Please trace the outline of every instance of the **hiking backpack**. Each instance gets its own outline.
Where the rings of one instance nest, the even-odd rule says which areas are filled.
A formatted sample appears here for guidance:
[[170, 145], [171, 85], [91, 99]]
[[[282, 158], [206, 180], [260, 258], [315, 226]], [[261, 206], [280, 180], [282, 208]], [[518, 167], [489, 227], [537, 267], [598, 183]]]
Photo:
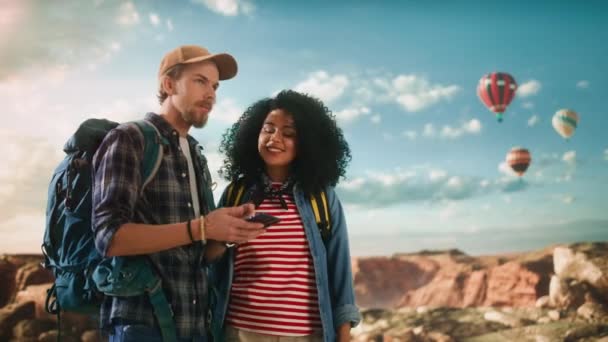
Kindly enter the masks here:
[[[56, 167], [49, 185], [46, 215], [46, 226], [42, 247], [44, 258], [43, 266], [52, 270], [56, 280], [47, 292], [46, 309], [49, 313], [57, 314], [59, 319], [61, 310], [88, 314], [99, 313], [101, 303], [104, 295], [119, 296], [135, 296], [145, 294], [149, 296], [165, 341], [174, 340], [176, 336], [174, 323], [168, 302], [162, 290], [160, 277], [153, 270], [146, 257], [121, 257], [103, 258], [98, 252], [95, 247], [91, 218], [92, 214], [92, 185], [94, 177], [92, 173], [92, 158], [107, 133], [119, 124], [103, 119], [90, 119], [83, 122], [75, 133], [64, 145], [65, 159]], [[143, 120], [133, 122], [144, 135], [144, 155], [142, 161], [142, 189], [153, 179], [162, 160], [163, 150], [162, 145], [168, 143], [151, 123]]]
[[[309, 199], [315, 216], [315, 220], [319, 229], [319, 230], [324, 242], [328, 240], [331, 234], [331, 221], [326, 192], [323, 190], [309, 194]], [[230, 183], [226, 190], [226, 195], [225, 206], [236, 206], [242, 204], [243, 194], [246, 188], [246, 182], [244, 178], [241, 178]]]

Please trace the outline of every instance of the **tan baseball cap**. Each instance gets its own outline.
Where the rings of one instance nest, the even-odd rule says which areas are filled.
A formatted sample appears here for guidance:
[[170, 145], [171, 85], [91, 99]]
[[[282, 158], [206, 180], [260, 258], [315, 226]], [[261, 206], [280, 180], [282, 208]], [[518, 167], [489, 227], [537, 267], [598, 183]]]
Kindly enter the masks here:
[[225, 80], [233, 78], [237, 73], [237, 63], [233, 56], [225, 53], [211, 54], [208, 50], [203, 47], [194, 45], [183, 45], [167, 53], [163, 58], [161, 62], [158, 74], [159, 79], [170, 69], [176, 65], [194, 63], [207, 60], [211, 60], [217, 65], [220, 80]]

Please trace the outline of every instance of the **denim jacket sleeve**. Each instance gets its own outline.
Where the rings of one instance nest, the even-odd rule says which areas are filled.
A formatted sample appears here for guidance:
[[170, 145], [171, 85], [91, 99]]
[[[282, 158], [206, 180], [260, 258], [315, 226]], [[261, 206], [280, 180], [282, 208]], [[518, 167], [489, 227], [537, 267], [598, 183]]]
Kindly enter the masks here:
[[329, 284], [329, 288], [332, 302], [334, 327], [337, 329], [340, 325], [349, 322], [353, 328], [360, 322], [361, 318], [359, 310], [355, 303], [354, 287], [352, 274], [350, 254], [346, 221], [341, 204], [333, 188], [327, 188], [327, 194], [329, 205], [332, 224], [332, 233], [329, 239], [326, 243]]

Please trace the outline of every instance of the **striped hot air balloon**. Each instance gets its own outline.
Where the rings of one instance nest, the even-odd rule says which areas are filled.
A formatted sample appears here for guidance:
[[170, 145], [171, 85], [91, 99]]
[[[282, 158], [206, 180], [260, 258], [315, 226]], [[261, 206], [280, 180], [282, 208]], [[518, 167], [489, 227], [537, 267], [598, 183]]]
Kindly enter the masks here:
[[516, 174], [521, 177], [525, 172], [528, 168], [531, 162], [531, 156], [528, 150], [524, 148], [520, 147], [513, 147], [507, 154], [506, 161]]
[[497, 122], [502, 122], [503, 118], [503, 113], [514, 97], [517, 89], [517, 84], [513, 77], [510, 74], [501, 72], [494, 72], [484, 75], [480, 80], [477, 89], [477, 94], [484, 105], [491, 111], [496, 113]]
[[557, 111], [554, 115], [552, 119], [552, 124], [554, 128], [563, 138], [568, 139], [573, 135], [577, 127], [579, 120], [579, 116], [575, 111], [568, 109], [562, 109]]

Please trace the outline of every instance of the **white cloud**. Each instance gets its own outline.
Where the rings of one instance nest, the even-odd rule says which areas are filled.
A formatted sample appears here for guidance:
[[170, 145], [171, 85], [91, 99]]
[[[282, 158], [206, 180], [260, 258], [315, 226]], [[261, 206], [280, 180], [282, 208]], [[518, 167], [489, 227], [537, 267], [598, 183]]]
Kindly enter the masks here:
[[120, 25], [125, 26], [133, 26], [139, 23], [140, 19], [140, 16], [136, 9], [134, 4], [130, 1], [122, 4], [119, 10], [119, 14], [116, 20]]
[[428, 175], [430, 181], [433, 182], [442, 180], [446, 178], [447, 176], [447, 172], [443, 170], [437, 169], [433, 169], [432, 171], [431, 169]]
[[582, 80], [577, 82], [576, 87], [580, 89], [587, 89], [589, 86], [589, 81], [585, 80]]
[[385, 141], [392, 141], [394, 140], [394, 136], [390, 133], [385, 132], [381, 134], [383, 135], [382, 136]]
[[458, 205], [453, 201], [447, 201], [447, 203], [439, 212], [439, 218], [440, 222], [445, 222], [452, 218], [457, 214], [458, 210]]
[[471, 120], [462, 124], [461, 127], [455, 128], [447, 125], [442, 127], [442, 129], [440, 133], [440, 137], [450, 139], [455, 139], [460, 137], [466, 134], [478, 134], [481, 130], [482, 126], [480, 121], [476, 119], [471, 119]]
[[[0, 238], [3, 254], [41, 254], [40, 246], [42, 239], [42, 234], [45, 224], [44, 205], [36, 210], [32, 210], [25, 212], [19, 212], [17, 216], [12, 216], [5, 220], [0, 220]], [[0, 211], [5, 218], [2, 208]], [[42, 193], [38, 195], [46, 195]]]
[[575, 201], [575, 197], [571, 195], [563, 195], [561, 199], [563, 203], [568, 204], [570, 204], [574, 202]]
[[391, 186], [399, 183], [406, 182], [416, 176], [416, 172], [399, 170], [393, 173], [387, 172], [368, 172], [368, 175], [371, 180], [377, 181], [381, 183], [385, 186]]
[[234, 99], [230, 98], [225, 98], [217, 103], [214, 107], [211, 113], [211, 120], [219, 120], [226, 123], [231, 124], [235, 123], [242, 114], [244, 110], [241, 106], [237, 105]]
[[607, 160], [608, 162], [608, 148], [604, 150], [604, 160]]
[[570, 165], [575, 165], [576, 163], [576, 151], [575, 151], [571, 150], [573, 151], [568, 151], [563, 154], [562, 159], [565, 162]]
[[511, 193], [526, 190], [526, 182], [522, 182], [517, 179], [490, 181], [478, 178], [459, 175], [451, 175], [441, 169], [426, 167], [417, 167], [410, 170], [404, 170], [398, 169], [394, 171], [370, 172], [353, 180], [339, 184], [338, 190], [343, 201], [349, 205], [360, 205], [367, 208], [387, 207], [408, 202], [427, 202], [431, 203], [462, 200], [491, 193]]
[[[112, 24], [122, 18], [128, 22], [129, 11], [135, 11], [131, 2], [120, 5], [116, 2], [96, 6], [93, 2], [81, 1], [37, 1], [34, 9], [32, 1], [3, 1], [0, 7], [0, 49], [2, 56], [0, 66], [0, 81], [30, 72], [44, 72], [49, 69], [68, 64], [73, 71], [76, 67], [83, 66], [93, 70], [101, 63], [108, 62], [115, 52], [112, 48], [113, 42], [124, 37], [124, 26]], [[77, 13], [77, 15], [48, 15], [55, 13]], [[135, 15], [131, 13], [131, 18]]]
[[254, 5], [251, 2], [242, 0], [193, 0], [192, 2], [196, 3], [200, 3], [204, 5], [212, 11], [225, 16], [236, 16], [240, 14], [243, 14], [247, 15], [252, 13], [255, 9]]
[[407, 130], [407, 131], [402, 132], [402, 136], [410, 140], [415, 140], [417, 137], [417, 132], [411, 130]]
[[158, 14], [154, 13], [150, 13], [149, 16], [150, 23], [154, 26], [158, 26], [160, 23], [160, 18]]
[[506, 161], [502, 161], [498, 166], [498, 171], [503, 174], [507, 176], [518, 176], [508, 164]]
[[348, 108], [340, 111], [334, 112], [336, 119], [344, 123], [352, 122], [358, 119], [363, 116], [370, 115], [370, 110], [366, 107], [362, 107], [358, 108]]
[[[3, 162], [0, 167], [0, 226], [20, 216], [35, 213], [44, 213], [49, 181], [55, 168], [63, 157], [62, 145], [50, 142], [45, 138], [38, 138], [23, 136], [14, 131], [2, 130], [0, 134], [0, 144], [3, 157]], [[17, 227], [10, 227], [13, 233]]]
[[523, 102], [522, 105], [523, 108], [530, 109], [534, 108], [534, 104], [531, 102]]
[[359, 190], [365, 183], [365, 179], [361, 177], [360, 177], [349, 180], [348, 178], [340, 183], [340, 187], [344, 189], [355, 191]]
[[534, 115], [528, 119], [528, 123], [527, 121], [529, 127], [533, 127], [537, 125], [539, 123], [540, 119], [540, 118], [537, 114]]
[[[456, 85], [450, 85], [446, 86], [439, 84], [432, 84], [426, 79], [422, 77], [414, 75], [399, 75], [393, 79], [390, 84], [389, 93], [394, 100], [404, 108], [407, 112], [415, 112], [419, 111], [444, 100], [450, 100], [460, 91], [460, 87]], [[386, 82], [379, 80], [375, 83], [384, 87], [389, 86]]]
[[381, 116], [378, 114], [376, 114], [370, 117], [370, 121], [374, 124], [379, 124], [381, 121]]
[[[472, 119], [468, 121], [463, 123], [458, 127], [453, 127], [448, 125], [444, 125], [441, 129], [438, 134], [440, 138], [445, 139], [456, 139], [461, 137], [465, 135], [469, 135], [480, 134], [482, 127], [481, 122], [477, 119]], [[433, 138], [437, 136], [437, 132], [435, 126], [430, 123], [425, 124], [421, 133], [421, 136], [428, 138]], [[411, 140], [415, 139], [418, 134], [414, 131], [408, 130], [410, 131], [403, 132], [402, 135]]]
[[342, 95], [349, 84], [349, 80], [347, 76], [343, 75], [337, 75], [331, 76], [325, 71], [322, 70], [311, 73], [307, 79], [297, 84], [294, 88], [294, 90], [312, 95], [327, 103], [332, 101], [338, 98]]
[[425, 137], [434, 137], [436, 133], [434, 126], [430, 123], [428, 123], [424, 126], [422, 135]]
[[174, 30], [174, 27], [171, 19], [167, 19], [166, 23], [168, 31], [171, 32]]
[[540, 82], [536, 80], [532, 80], [525, 82], [519, 86], [516, 93], [518, 97], [528, 97], [534, 95], [536, 95], [540, 90], [542, 86]]

